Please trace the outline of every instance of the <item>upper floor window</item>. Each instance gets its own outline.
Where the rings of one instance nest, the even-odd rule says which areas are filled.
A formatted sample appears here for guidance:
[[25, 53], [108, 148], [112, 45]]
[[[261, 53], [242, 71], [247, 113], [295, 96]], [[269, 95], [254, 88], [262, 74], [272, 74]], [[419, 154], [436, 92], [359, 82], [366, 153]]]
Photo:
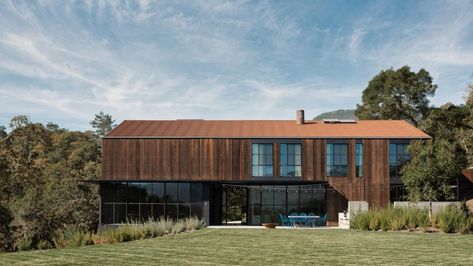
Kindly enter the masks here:
[[389, 156], [390, 176], [393, 177], [397, 177], [401, 176], [401, 169], [404, 164], [410, 159], [410, 155], [407, 151], [408, 143], [391, 143], [390, 145], [389, 152]]
[[330, 143], [326, 145], [326, 172], [327, 176], [348, 176], [348, 144], [332, 143], [334, 144]]
[[363, 144], [361, 143], [357, 143], [355, 146], [355, 165], [356, 177], [363, 177]]
[[252, 144], [252, 176], [273, 176], [273, 144]]
[[280, 176], [290, 176], [301, 177], [301, 144], [280, 144]]

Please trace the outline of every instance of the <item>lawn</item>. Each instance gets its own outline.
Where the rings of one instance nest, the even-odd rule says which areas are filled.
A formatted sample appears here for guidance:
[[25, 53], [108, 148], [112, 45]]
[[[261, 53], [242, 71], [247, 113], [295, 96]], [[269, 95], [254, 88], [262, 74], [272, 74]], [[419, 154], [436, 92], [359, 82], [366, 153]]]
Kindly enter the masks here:
[[123, 243], [100, 245], [58, 250], [47, 250], [0, 254], [0, 265], [62, 265], [66, 264], [97, 265], [188, 265], [192, 264], [239, 265], [257, 264], [261, 265], [288, 264], [338, 264], [342, 265], [351, 264], [446, 264], [451, 265], [466, 264], [471, 265], [473, 261], [473, 235], [456, 235], [395, 232], [375, 232], [331, 229], [327, 230], [241, 229], [204, 229], [191, 233], [186, 233], [170, 237], [150, 239]]

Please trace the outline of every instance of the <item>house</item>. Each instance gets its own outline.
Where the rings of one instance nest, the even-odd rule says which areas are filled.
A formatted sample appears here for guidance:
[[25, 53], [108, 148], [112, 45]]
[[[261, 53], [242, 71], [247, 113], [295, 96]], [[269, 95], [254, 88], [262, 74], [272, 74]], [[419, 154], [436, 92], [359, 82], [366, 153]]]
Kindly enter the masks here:
[[321, 215], [327, 213], [329, 224], [337, 223], [337, 213], [346, 210], [348, 201], [367, 201], [370, 207], [383, 207], [402, 196], [403, 188], [399, 178], [400, 168], [409, 158], [406, 148], [411, 141], [429, 139], [428, 135], [405, 121], [393, 120], [337, 120], [309, 121], [304, 119], [304, 111], [299, 110], [295, 120], [127, 120], [112, 130], [102, 139], [102, 178], [100, 182], [101, 206], [101, 224], [121, 223], [127, 219], [144, 219], [163, 216], [178, 218], [194, 215], [203, 218], [210, 224], [220, 224], [227, 218], [232, 199], [227, 195], [237, 189], [240, 194], [242, 218], [247, 225], [278, 221], [278, 213], [311, 212]]

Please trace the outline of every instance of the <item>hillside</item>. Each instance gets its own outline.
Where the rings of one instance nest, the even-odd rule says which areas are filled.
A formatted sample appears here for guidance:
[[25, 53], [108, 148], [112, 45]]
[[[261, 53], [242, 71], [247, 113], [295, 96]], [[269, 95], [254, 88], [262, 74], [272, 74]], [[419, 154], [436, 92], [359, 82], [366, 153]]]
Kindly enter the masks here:
[[357, 119], [354, 112], [356, 111], [352, 109], [338, 109], [340, 110], [330, 111], [332, 112], [326, 112], [318, 115], [312, 120], [331, 119]]

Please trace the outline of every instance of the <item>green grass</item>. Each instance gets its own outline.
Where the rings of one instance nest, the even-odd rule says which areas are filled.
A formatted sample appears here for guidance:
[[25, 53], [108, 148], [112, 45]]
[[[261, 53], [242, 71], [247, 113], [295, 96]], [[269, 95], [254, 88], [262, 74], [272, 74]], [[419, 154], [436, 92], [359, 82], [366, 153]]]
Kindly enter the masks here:
[[212, 264], [242, 265], [305, 264], [309, 265], [324, 264], [359, 264], [394, 264], [398, 265], [439, 264], [453, 265], [464, 264], [472, 265], [473, 259], [473, 235], [413, 233], [399, 232], [380, 232], [349, 230], [288, 230], [278, 229], [274, 230], [264, 229], [204, 229], [190, 233], [185, 233], [175, 236], [120, 243], [89, 246], [57, 250], [45, 250], [0, 254], [0, 265], [68, 265], [72, 264], [85, 265], [179, 265]]

